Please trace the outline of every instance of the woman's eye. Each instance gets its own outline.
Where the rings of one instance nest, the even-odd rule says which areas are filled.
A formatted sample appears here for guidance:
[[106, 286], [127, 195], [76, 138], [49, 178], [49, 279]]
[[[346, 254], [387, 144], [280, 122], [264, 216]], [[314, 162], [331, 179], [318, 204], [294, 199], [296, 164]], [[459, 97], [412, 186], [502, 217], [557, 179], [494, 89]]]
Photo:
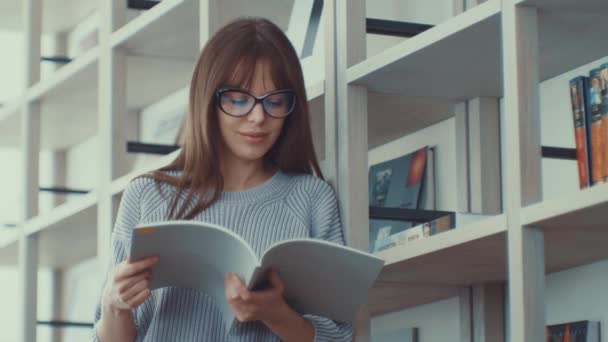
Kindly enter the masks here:
[[266, 103], [270, 106], [274, 107], [278, 107], [283, 105], [283, 101], [269, 101]]

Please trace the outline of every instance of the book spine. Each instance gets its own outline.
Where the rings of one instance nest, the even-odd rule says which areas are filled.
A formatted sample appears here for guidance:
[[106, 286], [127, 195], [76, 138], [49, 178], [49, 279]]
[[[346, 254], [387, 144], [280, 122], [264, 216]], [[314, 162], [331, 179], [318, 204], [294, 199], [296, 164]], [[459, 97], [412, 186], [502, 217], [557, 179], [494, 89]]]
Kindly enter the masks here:
[[602, 133], [606, 141], [606, 144], [604, 152], [604, 171], [605, 181], [608, 181], [608, 63], [601, 65], [599, 73], [600, 77], [600, 84], [602, 100], [601, 108], [602, 116], [602, 124], [604, 129], [603, 133]]
[[583, 102], [584, 92], [583, 77], [578, 77], [570, 80], [570, 94], [573, 119], [577, 161], [579, 177], [579, 186], [582, 190], [590, 185], [588, 150], [586, 135], [586, 121], [584, 115], [584, 100]]
[[604, 153], [606, 142], [605, 143], [606, 137], [602, 134], [604, 130], [602, 124], [601, 101], [601, 94], [599, 82], [599, 69], [594, 69], [590, 72], [590, 76], [586, 94], [588, 107], [588, 111], [591, 122], [591, 152], [592, 156], [591, 160], [592, 170], [591, 174], [592, 184], [603, 183], [605, 178], [604, 171]]

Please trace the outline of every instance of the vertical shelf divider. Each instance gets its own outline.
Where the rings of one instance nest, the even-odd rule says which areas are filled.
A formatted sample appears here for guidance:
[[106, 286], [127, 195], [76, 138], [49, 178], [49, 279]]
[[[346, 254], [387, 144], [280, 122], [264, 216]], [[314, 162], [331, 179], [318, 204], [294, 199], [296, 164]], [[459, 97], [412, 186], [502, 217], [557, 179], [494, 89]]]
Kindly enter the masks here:
[[502, 0], [502, 11], [504, 99], [505, 135], [509, 143], [505, 150], [505, 192], [508, 229], [509, 325], [510, 340], [526, 342], [541, 341], [545, 339], [545, 312], [544, 293], [545, 281], [543, 232], [537, 229], [521, 226], [521, 207], [540, 201], [542, 197], [541, 189], [539, 101], [538, 42], [538, 16], [536, 8], [517, 6], [514, 0]]
[[[24, 227], [24, 222], [38, 214], [39, 163], [40, 155], [40, 107], [39, 102], [29, 102], [24, 95], [21, 114], [21, 165], [23, 173], [21, 193], [22, 197], [22, 211], [20, 217], [21, 223], [18, 248], [20, 303], [18, 322], [18, 337], [21, 342], [36, 342], [37, 300], [39, 253], [38, 234], [26, 235]], [[42, 21], [42, 0], [24, 0], [23, 5], [23, 19], [25, 34], [25, 68], [24, 72], [25, 86], [24, 92], [40, 80], [40, 64]]]

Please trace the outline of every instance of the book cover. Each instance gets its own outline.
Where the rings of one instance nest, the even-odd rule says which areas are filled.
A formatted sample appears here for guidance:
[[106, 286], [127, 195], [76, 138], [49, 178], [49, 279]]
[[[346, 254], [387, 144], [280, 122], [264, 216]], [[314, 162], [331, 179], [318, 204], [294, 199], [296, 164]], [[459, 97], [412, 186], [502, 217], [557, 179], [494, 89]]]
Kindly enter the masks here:
[[[419, 209], [423, 199], [435, 199], [431, 194], [423, 195], [425, 191], [427, 158], [429, 154], [429, 147], [424, 147], [414, 152], [370, 167], [368, 177], [369, 206]], [[369, 236], [369, 251], [373, 251], [375, 242], [380, 237], [400, 232], [413, 226], [411, 222], [394, 220], [386, 220], [370, 219]]]
[[605, 176], [604, 157], [606, 145], [606, 136], [603, 134], [604, 128], [602, 124], [602, 114], [601, 109], [602, 101], [600, 84], [599, 69], [593, 69], [590, 73], [589, 84], [588, 89], [586, 94], [588, 99], [589, 116], [591, 121], [591, 165], [592, 169], [591, 176], [592, 184], [603, 183]]
[[579, 186], [581, 189], [590, 186], [589, 165], [587, 139], [587, 132], [584, 104], [584, 77], [573, 78], [570, 82], [570, 94], [574, 128], [577, 162], [579, 178]]
[[366, 301], [368, 290], [372, 287], [384, 264], [383, 260], [370, 254], [348, 247], [316, 239], [297, 239], [281, 241], [271, 246], [259, 257], [244, 239], [227, 228], [203, 222], [184, 220], [148, 223], [135, 228], [129, 256], [133, 261], [149, 256], [158, 256], [160, 261], [151, 268], [152, 278], [150, 286], [151, 290], [171, 286], [197, 289], [208, 294], [220, 309], [228, 330], [236, 320], [225, 298], [225, 274], [236, 273], [251, 290], [264, 286], [268, 270], [273, 269], [277, 271], [285, 286], [284, 298], [290, 307], [301, 314], [314, 314], [340, 321], [352, 322], [358, 309]]
[[605, 165], [604, 174], [606, 179], [608, 182], [608, 62], [600, 67], [600, 85], [602, 100], [601, 110], [602, 114], [602, 126], [604, 130], [602, 133], [606, 140], [606, 144], [604, 152], [604, 167]]

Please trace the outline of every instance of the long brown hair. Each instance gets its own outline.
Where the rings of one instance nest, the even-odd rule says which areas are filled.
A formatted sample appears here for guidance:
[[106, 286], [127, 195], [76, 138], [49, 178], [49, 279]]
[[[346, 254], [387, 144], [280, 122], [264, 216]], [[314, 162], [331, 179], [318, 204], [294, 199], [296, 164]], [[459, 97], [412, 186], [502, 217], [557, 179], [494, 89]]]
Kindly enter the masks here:
[[[217, 104], [215, 98], [215, 90], [226, 85], [248, 88], [253, 81], [255, 66], [260, 62], [268, 63], [274, 85], [279, 89], [289, 88], [296, 92], [296, 105], [293, 112], [286, 118], [280, 136], [264, 157], [266, 163], [270, 164], [287, 174], [314, 174], [323, 178], [314, 149], [310, 125], [309, 109], [301, 66], [296, 52], [289, 40], [279, 27], [268, 20], [261, 18], [240, 18], [220, 29], [206, 44], [199, 57], [191, 80], [189, 100], [189, 111], [183, 126], [183, 136], [181, 150], [176, 159], [168, 165], [145, 175], [154, 179], [160, 189], [160, 183], [170, 184], [176, 189], [167, 213], [168, 218], [177, 219], [190, 219], [213, 204], [219, 198], [224, 187], [224, 181], [220, 169], [220, 158], [221, 134], [219, 129]], [[181, 207], [177, 208], [179, 201], [183, 194], [187, 194]], [[170, 175], [165, 171], [180, 171]]]

